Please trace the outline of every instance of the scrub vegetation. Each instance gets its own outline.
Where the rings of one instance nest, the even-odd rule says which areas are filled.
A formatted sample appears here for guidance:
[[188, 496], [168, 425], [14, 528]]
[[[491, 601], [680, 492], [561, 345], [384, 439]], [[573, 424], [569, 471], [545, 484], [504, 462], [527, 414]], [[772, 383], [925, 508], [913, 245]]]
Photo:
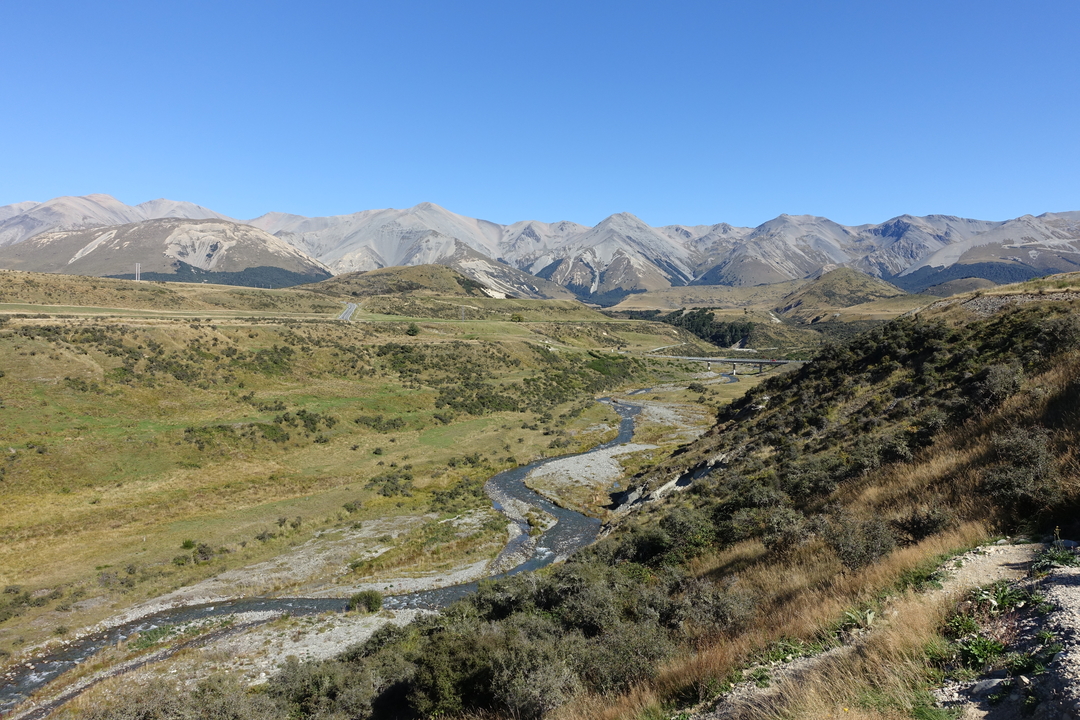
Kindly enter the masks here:
[[[385, 718], [472, 717], [539, 718], [667, 718], [715, 701], [740, 682], [769, 685], [769, 661], [817, 655], [864, 637], [857, 652], [833, 655], [795, 691], [781, 692], [757, 712], [762, 717], [832, 717], [847, 711], [864, 718], [945, 717], [928, 694], [933, 685], [1006, 659], [1007, 644], [982, 629], [997, 609], [1038, 603], [1038, 597], [1018, 597], [1006, 586], [987, 586], [955, 608], [924, 599], [939, 563], [998, 532], [1074, 531], [1080, 495], [1076, 448], [1080, 446], [1080, 306], [1066, 300], [1030, 298], [1022, 302], [956, 304], [896, 320], [820, 350], [810, 364], [767, 379], [719, 410], [712, 430], [641, 469], [628, 483], [646, 495], [690, 476], [689, 488], [622, 513], [598, 543], [543, 571], [481, 583], [478, 592], [443, 611], [401, 627], [388, 626], [336, 658], [313, 662], [289, 661], [264, 684], [247, 690], [216, 677], [179, 694], [167, 680], [129, 689], [70, 712], [78, 717]], [[346, 357], [346, 371], [396, 379], [394, 407], [424, 391], [402, 421], [437, 429], [436, 412], [502, 421], [504, 399], [538, 409], [537, 426], [555, 424], [560, 402], [642, 378], [649, 368], [615, 352], [557, 353], [535, 344], [470, 344], [466, 360], [490, 371], [430, 370], [435, 351], [381, 338], [356, 356], [333, 344], [319, 349]], [[304, 404], [282, 397], [286, 413], [306, 409], [314, 426], [276, 422], [282, 408], [267, 412], [259, 422], [288, 432], [295, 447], [319, 447], [318, 433], [362, 432], [385, 449], [390, 404], [349, 415], [331, 402]], [[363, 509], [421, 502], [421, 490], [435, 486], [402, 459], [367, 476]], [[289, 373], [310, 353], [282, 353], [286, 332], [315, 345], [302, 326], [279, 328], [257, 348], [245, 348], [243, 379]], [[460, 481], [429, 490], [426, 505], [469, 506], [474, 458], [497, 468], [498, 456], [473, 455], [457, 446], [441, 477], [464, 471]], [[1053, 647], [1008, 660], [1021, 669], [1046, 661]], [[409, 541], [419, 554], [436, 527], [416, 530]], [[203, 453], [232, 442], [213, 429]], [[17, 462], [51, 456], [22, 444]], [[282, 443], [249, 437], [272, 451]], [[63, 387], [76, 398], [96, 391]], [[326, 427], [329, 413], [347, 421]], [[200, 544], [187, 549], [197, 566]]]
[[[53, 627], [80, 628], [133, 604], [220, 573], [275, 557], [326, 532], [380, 518], [424, 519], [424, 524], [490, 505], [481, 482], [495, 472], [545, 456], [584, 449], [613, 433], [618, 418], [604, 405], [587, 400], [620, 387], [681, 379], [698, 367], [615, 354], [591, 337], [609, 335], [630, 348], [669, 343], [669, 328], [655, 323], [623, 323], [597, 331], [585, 324], [560, 331], [574, 345], [558, 344], [544, 331], [561, 325], [556, 322], [345, 322], [307, 316], [305, 311], [339, 312], [342, 305], [304, 288], [277, 291], [138, 283], [96, 278], [1, 273], [4, 299], [26, 302], [40, 311], [0, 314], [0, 495], [4, 509], [0, 529], [0, 651], [9, 654], [54, 635]], [[495, 555], [505, 538], [505, 522], [485, 521], [466, 534], [404, 537], [392, 551], [347, 576], [371, 578], [381, 571], [429, 570]], [[131, 300], [145, 310], [56, 312], [49, 302], [89, 302], [116, 309]], [[273, 316], [246, 316], [254, 299], [279, 308]], [[167, 308], [189, 313], [218, 301], [218, 311], [169, 318]]]
[[[922, 598], [942, 560], [1000, 531], [1077, 530], [1080, 369], [1080, 310], [1075, 303], [1032, 300], [971, 310], [960, 304], [900, 319], [824, 349], [805, 367], [761, 382], [718, 411], [715, 429], [639, 473], [630, 483], [648, 493], [687, 473], [697, 475], [689, 489], [630, 514], [602, 540], [557, 567], [482, 584], [476, 595], [405, 627], [388, 627], [332, 661], [288, 663], [263, 686], [243, 692], [210, 680], [192, 693], [170, 693], [167, 683], [121, 695], [84, 717], [119, 718], [160, 711], [161, 717], [181, 717], [193, 707], [228, 707], [228, 717], [349, 718], [495, 717], [672, 718], [728, 692], [734, 682], [770, 683], [767, 662], [827, 651], [879, 627], [855, 652], [840, 656], [758, 711], [758, 717], [834, 717], [850, 709], [852, 718], [945, 718], [928, 693], [933, 684], [1006, 659], [1016, 671], [1048, 661], [1053, 642], [1025, 657], [1010, 657], [1004, 642], [981, 629], [993, 613], [1039, 598], [1017, 596], [1004, 584], [979, 589], [958, 610]], [[627, 378], [632, 366], [591, 355], [579, 360], [597, 378]], [[558, 357], [561, 386], [591, 377]], [[529, 390], [524, 382], [518, 391], [556, 402], [563, 396], [545, 384]], [[502, 363], [498, 349], [488, 349], [487, 363]], [[539, 364], [557, 362], [532, 348]]]

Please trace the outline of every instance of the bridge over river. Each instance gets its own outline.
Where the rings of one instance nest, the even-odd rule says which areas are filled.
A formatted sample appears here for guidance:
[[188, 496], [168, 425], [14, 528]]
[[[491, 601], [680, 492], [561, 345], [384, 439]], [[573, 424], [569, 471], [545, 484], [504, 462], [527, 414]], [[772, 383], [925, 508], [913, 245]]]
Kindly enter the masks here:
[[707, 369], [712, 370], [712, 363], [723, 364], [731, 364], [733, 375], [737, 374], [738, 364], [756, 366], [759, 373], [766, 367], [790, 364], [801, 364], [805, 361], [752, 358], [729, 358], [686, 356], [660, 355], [647, 353], [646, 356], [650, 357], [668, 359], [677, 359], [702, 362], [706, 363]]

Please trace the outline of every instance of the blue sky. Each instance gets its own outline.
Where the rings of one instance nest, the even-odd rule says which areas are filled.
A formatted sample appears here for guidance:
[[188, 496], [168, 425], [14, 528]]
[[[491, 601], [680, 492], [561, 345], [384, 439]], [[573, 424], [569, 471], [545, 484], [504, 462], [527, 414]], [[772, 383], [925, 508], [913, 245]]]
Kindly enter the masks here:
[[0, 3], [0, 204], [103, 191], [131, 204], [159, 197], [196, 202], [234, 217], [249, 218], [273, 210], [315, 216], [433, 201], [455, 212], [505, 223], [526, 219], [594, 224], [614, 212], [631, 211], [650, 224], [759, 224], [781, 213], [822, 215], [845, 224], [879, 222], [899, 214], [945, 213], [992, 220], [1080, 208], [1080, 2], [1054, 2], [810, 2], [800, 1], [632, 3], [583, 0], [535, 2], [146, 2], [40, 0]]

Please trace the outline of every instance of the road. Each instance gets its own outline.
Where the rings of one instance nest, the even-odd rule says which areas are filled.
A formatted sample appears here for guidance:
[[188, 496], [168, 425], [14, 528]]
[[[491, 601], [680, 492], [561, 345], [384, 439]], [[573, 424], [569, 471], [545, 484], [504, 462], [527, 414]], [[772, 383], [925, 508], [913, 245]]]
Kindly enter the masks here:
[[348, 303], [341, 313], [339, 315], [337, 319], [346, 321], [350, 321], [353, 313], [357, 309], [358, 305], [354, 303]]

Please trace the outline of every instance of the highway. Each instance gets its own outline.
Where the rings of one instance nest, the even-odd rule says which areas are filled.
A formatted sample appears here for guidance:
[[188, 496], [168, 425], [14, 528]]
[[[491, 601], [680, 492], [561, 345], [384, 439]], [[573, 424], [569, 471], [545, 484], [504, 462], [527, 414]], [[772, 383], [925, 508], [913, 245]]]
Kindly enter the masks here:
[[354, 303], [348, 303], [341, 313], [339, 315], [337, 319], [346, 321], [350, 320], [353, 313], [357, 309], [358, 305]]

